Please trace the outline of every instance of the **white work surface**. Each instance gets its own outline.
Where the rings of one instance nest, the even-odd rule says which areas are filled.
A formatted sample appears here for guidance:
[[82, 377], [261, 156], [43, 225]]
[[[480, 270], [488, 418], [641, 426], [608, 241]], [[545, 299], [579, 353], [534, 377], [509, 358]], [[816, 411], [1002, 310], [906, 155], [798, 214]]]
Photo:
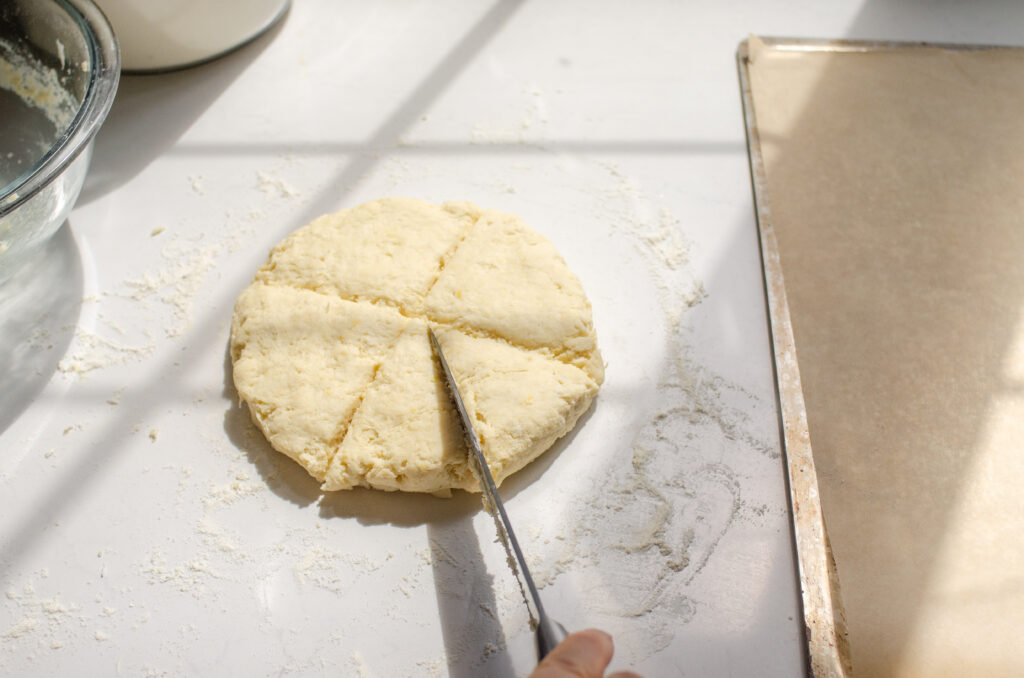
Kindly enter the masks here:
[[527, 614], [479, 498], [458, 492], [452, 499], [358, 491], [324, 497], [303, 470], [268, 447], [237, 403], [226, 350], [232, 304], [274, 243], [317, 215], [386, 195], [465, 200], [519, 214], [555, 243], [588, 292], [608, 372], [595, 406], [569, 437], [501, 488], [550, 612], [570, 629], [599, 625], [617, 638], [616, 668], [632, 667], [648, 676], [795, 676], [804, 671], [802, 624], [778, 433], [761, 275], [734, 55], [745, 34], [1018, 43], [1023, 18], [1015, 3], [807, 2], [347, 2], [296, 0], [284, 21], [254, 43], [209, 65], [166, 75], [125, 78], [96, 150], [82, 200], [43, 256], [0, 291], [3, 357], [0, 375], [0, 672], [7, 675], [175, 675], [510, 676], [527, 674], [535, 661]]

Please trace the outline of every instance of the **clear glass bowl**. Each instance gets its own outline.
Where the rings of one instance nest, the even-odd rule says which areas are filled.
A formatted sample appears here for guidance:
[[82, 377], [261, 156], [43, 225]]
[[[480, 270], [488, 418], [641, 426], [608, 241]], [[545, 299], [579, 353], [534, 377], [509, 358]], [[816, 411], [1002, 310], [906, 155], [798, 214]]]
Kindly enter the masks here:
[[0, 235], [0, 283], [4, 282], [28, 260], [35, 249], [48, 240], [64, 222], [80, 192], [90, 158], [93, 138], [106, 116], [113, 101], [119, 79], [120, 59], [116, 38], [106, 18], [91, 0], [3, 0], [0, 4], [0, 121]]

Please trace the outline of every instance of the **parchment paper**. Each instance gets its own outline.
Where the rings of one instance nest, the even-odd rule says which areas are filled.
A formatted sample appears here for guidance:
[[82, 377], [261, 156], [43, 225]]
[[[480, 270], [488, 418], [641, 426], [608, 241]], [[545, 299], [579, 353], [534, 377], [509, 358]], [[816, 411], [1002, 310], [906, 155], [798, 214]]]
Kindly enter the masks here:
[[960, 50], [914, 46], [846, 52], [792, 51], [764, 47], [751, 39], [751, 84], [767, 177], [767, 195], [781, 258], [825, 520], [836, 560], [856, 676], [1024, 676], [1019, 634], [1024, 625], [1024, 501], [1019, 488], [1024, 480], [1024, 49]]

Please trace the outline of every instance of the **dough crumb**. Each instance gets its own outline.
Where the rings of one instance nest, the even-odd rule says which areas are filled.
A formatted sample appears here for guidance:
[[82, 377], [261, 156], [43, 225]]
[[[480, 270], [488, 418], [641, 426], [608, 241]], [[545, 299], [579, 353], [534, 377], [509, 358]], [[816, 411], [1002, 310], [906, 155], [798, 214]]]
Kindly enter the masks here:
[[257, 188], [265, 194], [288, 198], [293, 198], [299, 195], [298, 191], [281, 179], [266, 172], [261, 171], [257, 173]]
[[9, 628], [6, 632], [1, 635], [5, 638], [20, 638], [33, 632], [37, 627], [39, 623], [38, 619], [34, 617], [25, 617]]

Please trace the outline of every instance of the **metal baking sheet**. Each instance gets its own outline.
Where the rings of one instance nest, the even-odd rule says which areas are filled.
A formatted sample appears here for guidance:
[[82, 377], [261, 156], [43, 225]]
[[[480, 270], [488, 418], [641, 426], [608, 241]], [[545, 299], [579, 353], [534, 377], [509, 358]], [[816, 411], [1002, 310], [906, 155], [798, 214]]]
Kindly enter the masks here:
[[[847, 634], [846, 618], [835, 561], [832, 554], [819, 491], [819, 477], [812, 448], [804, 390], [797, 358], [798, 353], [774, 218], [755, 100], [751, 88], [750, 57], [752, 48], [749, 39], [739, 45], [737, 56], [766, 295], [770, 321], [780, 425], [785, 452], [810, 666], [814, 676], [849, 677], [858, 664], [851, 660], [851, 647]], [[769, 49], [786, 52], [877, 52], [923, 48], [962, 51], [1007, 49], [984, 45], [935, 44], [775, 38], [757, 38]], [[995, 668], [999, 660], [990, 658]]]

